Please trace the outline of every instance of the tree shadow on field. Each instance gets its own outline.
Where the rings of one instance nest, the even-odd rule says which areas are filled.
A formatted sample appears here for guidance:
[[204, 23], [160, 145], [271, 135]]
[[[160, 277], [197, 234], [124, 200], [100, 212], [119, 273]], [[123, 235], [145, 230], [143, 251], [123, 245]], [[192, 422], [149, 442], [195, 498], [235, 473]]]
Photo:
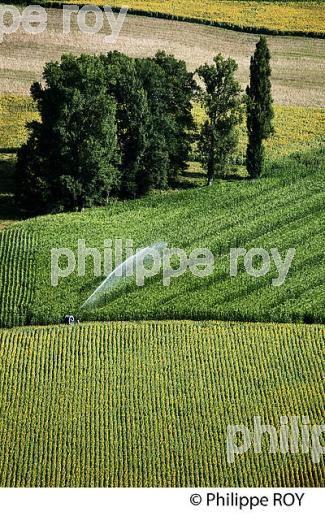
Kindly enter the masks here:
[[205, 186], [207, 183], [207, 178], [205, 173], [201, 171], [197, 168], [190, 168], [189, 170], [183, 173], [173, 182], [172, 187], [173, 189], [177, 189], [181, 190], [188, 189]]
[[0, 230], [12, 221], [16, 221], [20, 219], [20, 214], [14, 200], [15, 182], [15, 154], [0, 153]]

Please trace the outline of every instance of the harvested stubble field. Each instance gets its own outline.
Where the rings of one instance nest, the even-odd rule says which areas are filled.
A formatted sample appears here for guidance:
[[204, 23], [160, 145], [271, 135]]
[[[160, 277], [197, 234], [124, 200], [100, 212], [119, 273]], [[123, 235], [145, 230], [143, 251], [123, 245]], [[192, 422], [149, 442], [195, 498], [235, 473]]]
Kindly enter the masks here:
[[[133, 56], [145, 56], [152, 55], [161, 48], [187, 62], [189, 69], [194, 70], [200, 65], [211, 60], [218, 53], [235, 58], [239, 65], [238, 77], [244, 87], [247, 83], [250, 57], [253, 53], [258, 36], [251, 34], [241, 33], [212, 27], [131, 15], [127, 17], [116, 44], [104, 44], [103, 34], [89, 35], [81, 33], [73, 22], [71, 35], [62, 35], [62, 9], [49, 9], [48, 29], [44, 34], [28, 35], [20, 31], [6, 37], [0, 48], [0, 92], [27, 94], [33, 80], [40, 79], [45, 62], [52, 60], [59, 60], [63, 53], [104, 53], [114, 49]], [[272, 53], [273, 83], [274, 98], [276, 103], [288, 105], [325, 106], [325, 78], [323, 72], [323, 63], [325, 55], [325, 41], [317, 39], [269, 36], [268, 41]], [[106, 33], [110, 30], [106, 27]]]
[[311, 453], [268, 454], [267, 438], [260, 454], [249, 450], [230, 464], [227, 459], [226, 441], [227, 425], [242, 424], [253, 430], [253, 417], [260, 416], [263, 424], [272, 424], [279, 431], [280, 416], [308, 416], [311, 424], [321, 424], [323, 409], [322, 355], [325, 345], [324, 326], [288, 325], [204, 322], [165, 322], [86, 324], [74, 327], [26, 328], [0, 331], [0, 486], [74, 486], [145, 487], [298, 486], [324, 486], [323, 464], [312, 463]]

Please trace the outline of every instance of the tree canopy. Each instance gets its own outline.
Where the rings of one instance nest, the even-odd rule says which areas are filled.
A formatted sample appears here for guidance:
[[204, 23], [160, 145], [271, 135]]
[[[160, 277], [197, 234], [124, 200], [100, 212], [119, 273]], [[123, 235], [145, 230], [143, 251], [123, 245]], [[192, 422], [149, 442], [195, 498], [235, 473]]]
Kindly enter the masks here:
[[160, 51], [154, 58], [132, 59], [116, 51], [104, 56], [63, 56], [60, 63], [50, 63], [45, 66], [43, 77], [45, 85], [34, 83], [31, 92], [40, 112], [40, 121], [29, 124], [29, 140], [19, 151], [17, 166], [17, 201], [24, 210], [52, 211], [75, 210], [105, 202], [110, 196], [135, 198], [154, 188], [164, 189], [171, 185], [179, 173], [186, 168], [191, 146], [190, 130], [194, 127], [191, 105], [195, 84], [192, 73], [187, 72], [185, 63]]

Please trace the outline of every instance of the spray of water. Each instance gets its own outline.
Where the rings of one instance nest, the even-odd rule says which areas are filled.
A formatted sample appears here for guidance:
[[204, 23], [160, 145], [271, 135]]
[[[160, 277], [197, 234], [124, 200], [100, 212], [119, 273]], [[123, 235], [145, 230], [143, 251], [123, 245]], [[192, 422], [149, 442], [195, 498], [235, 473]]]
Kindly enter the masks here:
[[126, 259], [126, 260], [115, 268], [99, 286], [91, 295], [81, 307], [81, 309], [97, 304], [100, 300], [124, 280], [134, 274], [136, 270], [140, 266], [145, 266], [146, 262], [149, 262], [154, 252], [158, 252], [161, 256], [168, 245], [164, 243], [157, 243], [140, 250], [135, 254]]

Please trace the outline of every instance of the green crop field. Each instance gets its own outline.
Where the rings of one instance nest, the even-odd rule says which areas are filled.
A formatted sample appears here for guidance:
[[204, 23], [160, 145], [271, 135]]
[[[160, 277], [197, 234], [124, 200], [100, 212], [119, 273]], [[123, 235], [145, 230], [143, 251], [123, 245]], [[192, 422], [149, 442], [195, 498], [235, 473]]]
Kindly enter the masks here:
[[325, 343], [324, 326], [316, 326], [203, 322], [121, 323], [87, 324], [74, 327], [36, 327], [0, 331], [0, 486], [118, 486], [149, 487], [294, 486], [320, 486], [324, 484], [323, 464], [312, 463], [311, 453], [269, 454], [266, 436], [261, 454], [249, 450], [230, 464], [227, 455], [227, 425], [245, 425], [252, 430], [253, 416], [260, 416], [263, 424], [272, 424], [279, 431], [280, 416], [308, 416], [311, 425], [321, 423], [323, 410], [323, 383], [321, 367]]
[[[28, 313], [29, 307], [32, 301], [35, 281], [32, 276], [35, 271], [34, 260], [36, 248], [36, 240], [32, 233], [26, 232], [22, 229], [17, 228], [13, 228], [4, 233], [0, 233], [0, 287], [1, 285], [0, 312], [1, 316], [7, 316], [5, 323], [6, 326], [14, 326], [28, 320]], [[4, 264], [7, 267], [3, 268]]]
[[[227, 425], [243, 425], [253, 432], [255, 416], [280, 431], [280, 417], [308, 417], [311, 426], [324, 423], [325, 271], [325, 146], [324, 72], [325, 40], [324, 1], [194, 0], [158, 1], [129, 0], [130, 9], [146, 11], [146, 16], [128, 16], [117, 43], [107, 48], [102, 35], [83, 35], [73, 21], [71, 34], [62, 37], [62, 10], [48, 8], [49, 25], [44, 35], [31, 36], [22, 31], [6, 36], [0, 48], [0, 486], [11, 487], [121, 487], [324, 486], [324, 462], [314, 463], [311, 452], [283, 453], [270, 454], [266, 436], [261, 454], [251, 448], [232, 463], [227, 459]], [[40, 79], [45, 62], [58, 60], [63, 53], [102, 53], [115, 49], [133, 56], [149, 56], [161, 48], [184, 60], [191, 71], [220, 52], [235, 58], [239, 65], [237, 77], [244, 90], [248, 80], [249, 61], [258, 38], [253, 29], [274, 33], [268, 39], [272, 57], [272, 86], [275, 105], [275, 134], [267, 141], [265, 174], [256, 180], [248, 180], [244, 162], [247, 136], [244, 123], [240, 129], [240, 144], [230, 175], [208, 187], [194, 148], [188, 170], [178, 180], [174, 190], [152, 192], [138, 200], [118, 201], [111, 198], [105, 207], [28, 219], [19, 212], [14, 201], [16, 149], [27, 140], [26, 123], [38, 117], [34, 103], [27, 95], [32, 81]], [[105, 240], [123, 239], [131, 239], [135, 250], [161, 241], [190, 253], [196, 248], [210, 248], [215, 260], [213, 273], [207, 278], [194, 277], [189, 271], [164, 287], [161, 272], [148, 280], [143, 287], [137, 287], [134, 277], [119, 284], [96, 305], [80, 308], [105, 277], [94, 273], [93, 261], [88, 258], [84, 275], [78, 276], [77, 248], [81, 238], [89, 248], [96, 248], [103, 259]], [[271, 283], [279, 275], [273, 261], [267, 275], [256, 279], [247, 273], [241, 258], [237, 277], [230, 277], [230, 252], [232, 248], [277, 248], [283, 260], [290, 248], [297, 250], [284, 283], [276, 288]], [[69, 249], [76, 260], [75, 270], [52, 286], [51, 255], [56, 248]], [[60, 325], [68, 312], [81, 320], [74, 328]], [[236, 31], [204, 25], [203, 21], [236, 26]], [[280, 36], [282, 31], [299, 32], [319, 38]], [[196, 122], [203, 122], [202, 110], [193, 105]], [[114, 0], [109, 4], [116, 8], [124, 2]], [[89, 0], [96, 5], [108, 4], [103, 0]], [[184, 23], [190, 18], [202, 23]], [[66, 265], [62, 254], [60, 268]]]
[[[311, 152], [300, 153], [268, 163], [266, 175], [255, 182], [245, 181], [219, 181], [214, 186], [155, 194], [133, 202], [112, 202], [106, 207], [78, 213], [41, 217], [26, 221], [13, 228], [31, 234], [37, 242], [33, 255], [33, 268], [25, 266], [25, 257], [20, 254], [21, 242], [18, 235], [13, 245], [11, 232], [6, 232], [2, 235], [4, 254], [1, 269], [8, 283], [0, 286], [0, 300], [6, 295], [8, 304], [1, 309], [0, 323], [5, 326], [13, 320], [17, 323], [45, 324], [61, 321], [65, 312], [72, 312], [87, 320], [126, 319], [228, 319], [254, 321], [294, 321], [321, 322], [325, 320], [324, 247], [325, 230], [323, 214], [325, 201], [324, 180], [324, 148]], [[147, 246], [155, 242], [165, 241], [171, 247], [180, 247], [189, 253], [195, 248], [203, 247], [211, 249], [215, 258], [214, 273], [207, 278], [196, 278], [189, 272], [171, 281], [170, 287], [163, 287], [161, 273], [151, 279], [140, 289], [132, 280], [126, 291], [123, 283], [109, 296], [109, 301], [80, 312], [80, 306], [104, 278], [95, 276], [92, 260], [88, 258], [85, 276], [79, 277], [77, 267], [69, 277], [60, 279], [57, 287], [51, 287], [51, 248], [70, 248], [76, 256], [79, 239], [84, 239], [87, 247], [95, 247], [103, 254], [105, 239], [133, 239], [134, 248]], [[278, 275], [273, 263], [270, 273], [261, 278], [253, 278], [246, 273], [240, 263], [238, 276], [231, 279], [229, 271], [229, 252], [231, 247], [278, 249], [283, 257], [290, 248], [296, 248], [296, 254], [285, 283], [276, 289], [270, 281]], [[34, 291], [27, 314], [12, 316], [16, 300], [15, 294], [17, 282], [16, 271], [12, 269], [12, 256], [26, 278], [26, 285]]]

